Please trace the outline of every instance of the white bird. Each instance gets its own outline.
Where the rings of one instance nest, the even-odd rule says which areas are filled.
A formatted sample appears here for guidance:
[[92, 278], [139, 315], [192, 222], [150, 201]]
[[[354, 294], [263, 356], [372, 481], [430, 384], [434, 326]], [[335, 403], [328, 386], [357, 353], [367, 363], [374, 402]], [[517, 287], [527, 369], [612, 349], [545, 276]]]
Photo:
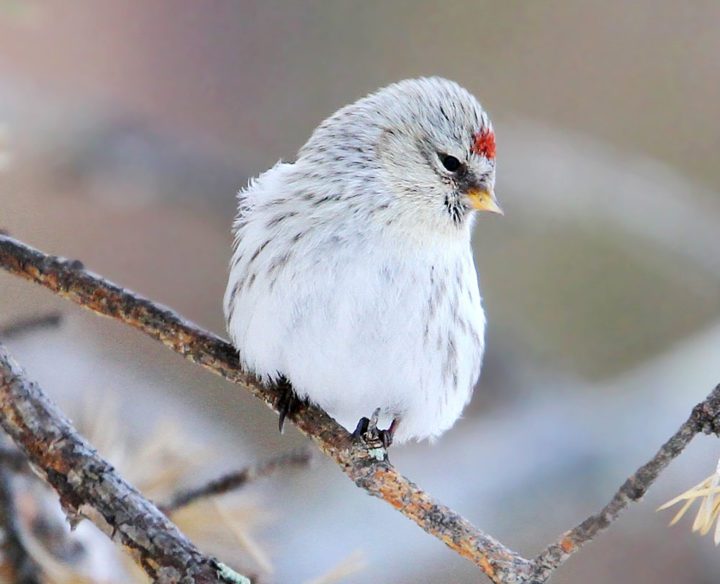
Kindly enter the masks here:
[[[400, 81], [346, 106], [320, 124], [293, 163], [280, 162], [252, 181], [238, 195], [239, 209], [234, 226], [235, 241], [224, 305], [228, 331], [244, 367], [266, 382], [290, 383], [296, 397], [319, 405], [350, 431], [360, 419], [379, 408], [382, 439], [387, 443], [438, 437], [453, 425], [468, 402], [480, 374], [484, 345], [485, 320], [471, 248], [471, 233], [476, 210], [501, 212], [494, 195], [495, 171], [495, 139], [491, 123], [478, 101], [458, 84], [438, 77]], [[281, 423], [290, 405], [281, 403]]]

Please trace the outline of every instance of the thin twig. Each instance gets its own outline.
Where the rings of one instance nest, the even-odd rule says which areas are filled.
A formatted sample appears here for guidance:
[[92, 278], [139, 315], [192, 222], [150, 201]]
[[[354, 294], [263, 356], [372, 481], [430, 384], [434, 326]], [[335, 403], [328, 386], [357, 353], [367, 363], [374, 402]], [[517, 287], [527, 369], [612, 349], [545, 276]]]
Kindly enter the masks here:
[[61, 313], [55, 312], [22, 318], [4, 325], [0, 327], [0, 338], [5, 338], [7, 339], [35, 331], [39, 329], [58, 327], [62, 319]]
[[[435, 501], [416, 485], [398, 473], [382, 453], [362, 446], [322, 410], [304, 403], [288, 418], [306, 435], [360, 487], [389, 503], [431, 535], [435, 536], [459, 554], [474, 562], [493, 582], [501, 584], [541, 584], [547, 581], [553, 572], [584, 544], [610, 525], [630, 502], [638, 500], [672, 459], [678, 455], [699, 431], [717, 434], [720, 429], [720, 389], [716, 388], [707, 399], [695, 408], [693, 415], [647, 465], [643, 466], [624, 484], [605, 508], [565, 534], [533, 560], [528, 560], [475, 527], [449, 508]], [[55, 293], [99, 314], [117, 319], [158, 340], [187, 359], [245, 388], [276, 412], [283, 394], [277, 388], [264, 385], [240, 368], [234, 348], [221, 338], [196, 326], [169, 309], [111, 283], [85, 270], [81, 263], [47, 255], [11, 238], [0, 235], [0, 266], [12, 273], [46, 287]]]
[[178, 492], [171, 497], [168, 503], [160, 506], [161, 510], [168, 515], [202, 498], [221, 495], [240, 488], [260, 478], [265, 477], [287, 468], [307, 466], [313, 459], [313, 451], [307, 448], [302, 448], [297, 450], [279, 455], [256, 464], [246, 467], [241, 470], [225, 474], [198, 487]]
[[10, 567], [12, 575], [12, 582], [19, 584], [39, 584], [43, 582], [41, 569], [25, 547], [21, 534], [10, 471], [2, 465], [0, 469], [0, 524], [3, 530], [2, 546], [6, 560]]
[[680, 455], [696, 435], [701, 432], [717, 434], [720, 429], [720, 384], [704, 400], [696, 406], [687, 420], [673, 436], [663, 445], [652, 459], [642, 466], [631, 476], [627, 479], [604, 508], [564, 534], [559, 540], [546, 548], [534, 561], [533, 576], [540, 581], [546, 581], [551, 574], [582, 546], [592, 540], [601, 532], [607, 529], [619, 516], [629, 503], [640, 500], [670, 462]]
[[37, 385], [28, 381], [24, 372], [0, 344], [0, 424], [8, 434], [59, 495], [61, 505], [73, 524], [83, 517], [89, 519], [114, 541], [121, 544], [154, 581], [163, 583], [196, 582], [206, 584], [221, 582], [250, 582], [219, 576], [222, 566], [213, 559], [202, 555], [159, 510], [119, 476], [111, 465], [106, 461], [86, 442]]

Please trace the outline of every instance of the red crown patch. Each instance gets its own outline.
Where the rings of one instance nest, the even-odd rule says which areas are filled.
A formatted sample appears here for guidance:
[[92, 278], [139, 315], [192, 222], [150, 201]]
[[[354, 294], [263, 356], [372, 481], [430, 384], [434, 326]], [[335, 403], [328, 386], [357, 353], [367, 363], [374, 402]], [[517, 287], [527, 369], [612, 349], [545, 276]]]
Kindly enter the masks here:
[[490, 160], [494, 160], [496, 153], [496, 149], [495, 136], [493, 131], [489, 129], [485, 129], [476, 133], [473, 137], [473, 142], [471, 147], [471, 151], [479, 156], [483, 156]]

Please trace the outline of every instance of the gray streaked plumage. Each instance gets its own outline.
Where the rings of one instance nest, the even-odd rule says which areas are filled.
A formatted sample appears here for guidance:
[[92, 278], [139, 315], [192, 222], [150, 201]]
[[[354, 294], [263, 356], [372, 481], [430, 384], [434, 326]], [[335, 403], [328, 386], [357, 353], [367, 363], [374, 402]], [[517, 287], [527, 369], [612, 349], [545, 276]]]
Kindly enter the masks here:
[[318, 404], [351, 430], [359, 418], [381, 408], [381, 425], [397, 419], [396, 442], [436, 437], [449, 428], [460, 415], [479, 376], [484, 346], [485, 321], [470, 244], [474, 210], [499, 211], [493, 193], [495, 175], [494, 136], [488, 117], [474, 97], [457, 84], [437, 77], [398, 82], [343, 108], [319, 125], [293, 163], [279, 163], [253, 181], [239, 195], [239, 211], [234, 227], [235, 245], [224, 305], [229, 332], [245, 367], [270, 382], [285, 376], [299, 395]]

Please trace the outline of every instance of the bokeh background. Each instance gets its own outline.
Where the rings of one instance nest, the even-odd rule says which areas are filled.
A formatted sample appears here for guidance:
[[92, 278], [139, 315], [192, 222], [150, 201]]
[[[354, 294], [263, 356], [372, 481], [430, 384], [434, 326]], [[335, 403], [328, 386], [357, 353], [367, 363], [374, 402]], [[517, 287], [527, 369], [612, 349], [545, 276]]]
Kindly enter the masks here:
[[[91, 269], [170, 306], [216, 332], [223, 333], [221, 302], [230, 250], [234, 194], [249, 177], [294, 154], [322, 118], [368, 92], [400, 78], [437, 74], [457, 80], [479, 97], [494, 119], [498, 142], [498, 193], [506, 217], [480, 217], [475, 234], [476, 258], [490, 324], [484, 374], [464, 418], [437, 443], [396, 448], [391, 457], [400, 470], [479, 526], [525, 554], [533, 554], [562, 532], [605, 504], [618, 485], [671, 434], [720, 378], [720, 4], [712, 0], [683, 3], [666, 0], [580, 2], [544, 1], [249, 2], [234, 0], [140, 2], [0, 0], [0, 121], [1, 125], [0, 227], [46, 251], [83, 260]], [[170, 418], [184, 431], [181, 450], [194, 444], [213, 453], [212, 463], [200, 464], [188, 482], [303, 444], [294, 428], [278, 436], [275, 416], [252, 398], [118, 324], [89, 315], [41, 290], [0, 273], [0, 323], [60, 309], [62, 326], [8, 340], [9, 347], [30, 373], [66, 410], [98, 416], [99, 403], [116, 402], [114, 421], [140, 450], [157, 423]], [[267, 582], [484, 582], [476, 569], [383, 504], [362, 494], [328, 461], [309, 470], [284, 474], [247, 489], [240, 497], [263, 518], [243, 527], [260, 550], [247, 554], [248, 537], [239, 541], [238, 560]], [[690, 531], [688, 519], [668, 529], [671, 514], [654, 512], [657, 506], [714, 471], [720, 442], [704, 437], [672, 465], [647, 498], [558, 572], [554, 583], [643, 582], [709, 584], [720, 578], [720, 549]], [[107, 560], [89, 572], [96, 581], [125, 582]]]

